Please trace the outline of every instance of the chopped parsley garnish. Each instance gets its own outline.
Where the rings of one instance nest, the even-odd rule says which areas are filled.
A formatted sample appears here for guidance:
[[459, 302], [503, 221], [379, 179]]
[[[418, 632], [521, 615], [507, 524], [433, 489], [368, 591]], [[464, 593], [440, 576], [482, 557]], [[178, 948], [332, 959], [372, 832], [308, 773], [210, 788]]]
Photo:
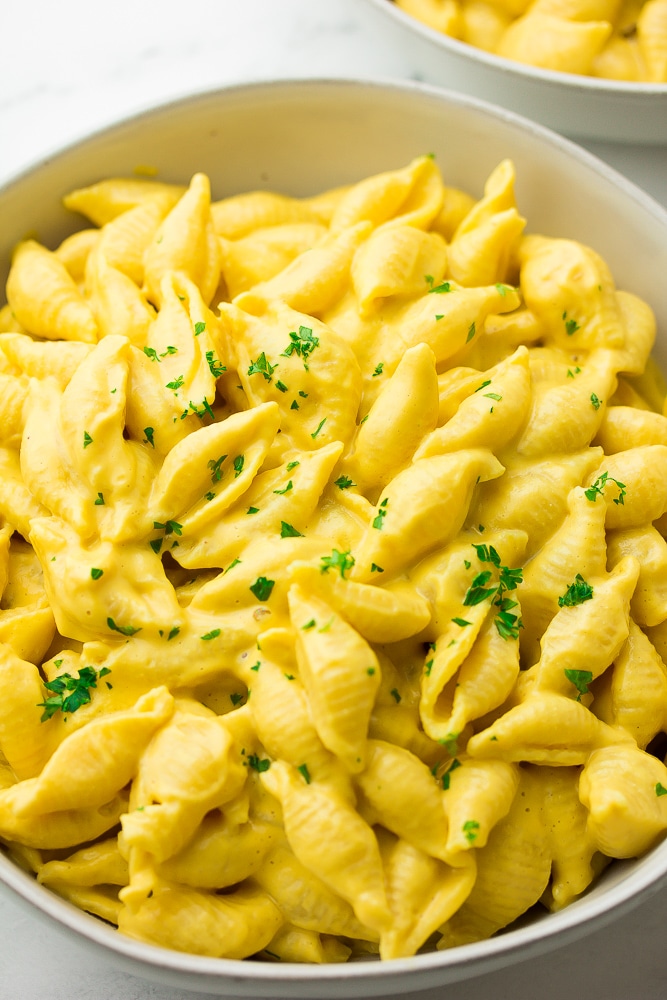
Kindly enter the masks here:
[[58, 711], [71, 714], [83, 705], [91, 702], [90, 690], [96, 688], [98, 680], [110, 673], [109, 669], [104, 667], [98, 672], [91, 666], [85, 666], [80, 669], [77, 677], [64, 673], [50, 681], [43, 682], [46, 690], [53, 693], [51, 697], [47, 697], [44, 702], [38, 703], [38, 707], [45, 708], [40, 721], [47, 721]]
[[590, 398], [591, 403], [594, 409], [597, 410], [600, 408], [602, 402], [599, 398], [595, 393], [591, 393]]
[[258, 661], [249, 669], [254, 672], [258, 672], [261, 667], [261, 661]]
[[230, 564], [224, 572], [228, 572], [237, 565], [241, 563], [241, 559], [235, 558]]
[[300, 464], [300, 461], [296, 460], [289, 462], [286, 467], [286, 471], [289, 472], [291, 471]]
[[298, 395], [303, 398], [308, 398], [309, 395], [310, 394], [302, 390], [299, 390]]
[[319, 345], [319, 338], [313, 335], [312, 329], [304, 326], [299, 326], [298, 333], [294, 331], [289, 333], [290, 343], [281, 356], [289, 357], [295, 354], [303, 360], [306, 371], [308, 370], [307, 359]]
[[209, 502], [216, 498], [216, 493], [212, 491], [208, 491], [204, 496], [205, 496], [205, 500], [209, 501]]
[[233, 466], [235, 471], [235, 477], [233, 478], [238, 478], [242, 471], [244, 466], [244, 455], [236, 456], [233, 462]]
[[180, 537], [182, 534], [182, 525], [178, 522], [174, 520], [169, 520], [165, 523], [154, 521], [153, 524], [154, 529], [160, 530], [164, 530], [165, 536], [167, 536], [173, 533]]
[[160, 356], [160, 358], [164, 357], [168, 355], [172, 355], [178, 352], [178, 348], [174, 346], [167, 346], [166, 350]]
[[103, 494], [104, 493], [98, 492], [97, 497], [94, 501], [94, 505], [105, 505], [105, 502]]
[[256, 361], [252, 361], [248, 369], [248, 375], [261, 374], [266, 381], [270, 382], [274, 371], [278, 364], [271, 365], [266, 357], [265, 352], [262, 352], [259, 356]]
[[566, 310], [562, 313], [562, 318], [564, 322], [566, 333], [569, 336], [573, 335], [576, 331], [580, 329], [579, 325], [575, 319], [568, 319]]
[[452, 772], [461, 766], [461, 762], [455, 757], [451, 762], [441, 777], [441, 782], [443, 790], [449, 790]]
[[259, 512], [259, 508], [253, 506], [249, 506], [246, 512], [247, 515], [254, 514], [258, 512]]
[[581, 368], [579, 366], [575, 366], [574, 370], [568, 369], [567, 372], [567, 377], [569, 378], [573, 378], [578, 374], [581, 372]]
[[581, 695], [588, 693], [588, 685], [593, 681], [593, 675], [591, 671], [564, 668], [564, 673], [567, 679], [572, 683], [579, 693], [576, 701], [581, 701]]
[[266, 601], [270, 598], [275, 582], [261, 575], [249, 588], [258, 601], [262, 602]]
[[284, 495], [289, 492], [293, 489], [293, 483], [290, 479], [287, 484], [284, 488], [272, 491], [275, 494], [280, 495]]
[[425, 662], [424, 669], [426, 676], [430, 676], [434, 661], [433, 656], [427, 661]]
[[159, 554], [161, 550], [163, 542], [162, 537], [157, 539], [149, 540], [149, 544], [155, 554]]
[[502, 396], [496, 393], [491, 392], [489, 393], [484, 393], [484, 397], [486, 398], [490, 398], [496, 401], [502, 401]]
[[355, 559], [351, 555], [349, 551], [341, 552], [334, 548], [331, 555], [321, 557], [320, 573], [324, 573], [332, 569], [340, 571], [341, 578], [345, 579], [345, 573], [352, 569], [355, 563]]
[[585, 496], [590, 501], [595, 502], [598, 495], [602, 495], [607, 482], [614, 482], [619, 489], [619, 496], [613, 499], [614, 504], [620, 505], [624, 505], [624, 498], [626, 494], [626, 488], [624, 484], [610, 476], [606, 470], [596, 480], [590, 487], [585, 490]]
[[311, 434], [311, 438], [316, 439], [323, 427], [326, 422], [327, 418], [325, 416], [320, 422], [315, 431]]
[[291, 411], [292, 410], [297, 410], [299, 409], [299, 405], [297, 401], [293, 400], [290, 406]]
[[380, 504], [377, 510], [376, 515], [372, 523], [372, 527], [378, 530], [382, 530], [383, 525], [383, 521], [387, 513], [389, 500], [386, 497]]
[[464, 627], [468, 626], [472, 624], [471, 622], [465, 619], [459, 617], [455, 617], [451, 619], [453, 623], [457, 624], [460, 627]]
[[143, 349], [143, 353], [151, 360], [160, 363], [160, 359], [155, 349], [144, 345]]
[[260, 773], [268, 770], [272, 764], [269, 758], [260, 759], [257, 754], [249, 754], [247, 758], [248, 765], [254, 770]]
[[154, 440], [154, 429], [155, 428], [151, 427], [144, 428], [145, 439], [144, 443], [150, 444], [153, 448], [155, 447]]
[[384, 572], [384, 569], [375, 563], [373, 561], [371, 564], [371, 572], [375, 572], [382, 573]]
[[210, 349], [205, 355], [211, 374], [216, 378], [222, 375], [227, 369], [222, 363], [215, 358], [214, 351]]
[[221, 480], [223, 473], [221, 467], [227, 457], [226, 453], [215, 460], [211, 459], [207, 464], [207, 468], [211, 469], [211, 481], [214, 483]]
[[444, 280], [442, 283], [436, 286], [432, 286], [429, 290], [429, 294], [433, 293], [438, 294], [442, 294], [451, 292], [452, 290], [450, 283]]
[[470, 325], [468, 331], [466, 339], [466, 343], [470, 342], [474, 338], [476, 331], [476, 325], [474, 320]]
[[306, 631], [311, 629], [315, 627], [316, 623], [315, 619], [311, 619], [300, 628], [305, 631]]
[[577, 574], [573, 583], [567, 589], [564, 595], [558, 598], [558, 603], [559, 607], [573, 607], [581, 604], [593, 598], [593, 587], [585, 581], [581, 574]]
[[341, 490], [347, 489], [356, 485], [350, 478], [344, 475], [342, 475], [333, 483]]
[[375, 668], [373, 667], [368, 667], [366, 672], [368, 676], [374, 676], [375, 674]]
[[456, 757], [458, 753], [458, 738], [460, 734], [450, 732], [443, 738], [438, 740], [439, 743], [444, 746], [451, 757]]
[[230, 699], [234, 707], [240, 704], [243, 700], [243, 695], [239, 693], [230, 693]]
[[468, 842], [472, 845], [477, 838], [480, 827], [480, 824], [474, 820], [468, 820], [463, 824], [462, 829]]
[[199, 637], [203, 640], [206, 641], [212, 640], [216, 638], [221, 634], [221, 630], [218, 628], [216, 628]]
[[522, 568], [512, 568], [501, 565], [500, 555], [492, 545], [473, 544], [480, 562], [490, 562], [498, 571], [498, 583], [487, 586], [491, 581], [493, 574], [489, 569], [475, 575], [467, 591], [463, 601], [464, 606], [476, 606], [488, 598], [494, 598], [493, 605], [498, 609], [495, 620], [496, 627], [501, 637], [507, 640], [518, 638], [519, 630], [523, 625], [518, 615], [512, 613], [512, 609], [518, 606], [517, 602], [505, 596], [506, 592], [514, 590], [523, 581]]
[[174, 638], [179, 634], [181, 630], [179, 626], [173, 626], [170, 630], [167, 636], [167, 641], [171, 641]]
[[660, 797], [667, 794], [667, 789], [659, 781], [655, 786], [655, 792], [656, 796]]
[[305, 763], [298, 766], [297, 769], [305, 780], [306, 784], [311, 784], [311, 778], [308, 767]]
[[206, 323], [201, 321], [194, 323], [194, 330], [195, 336], [199, 336], [206, 328]]
[[99, 568], [92, 568], [90, 573], [92, 580], [96, 580], [100, 579], [103, 575], [104, 571]]
[[501, 283], [495, 283], [495, 287], [498, 293], [504, 298], [507, 293], [507, 291], [511, 290], [511, 286]]
[[136, 627], [129, 625], [122, 626], [116, 624], [113, 618], [109, 617], [107, 619], [107, 625], [110, 630], [116, 631], [125, 636], [131, 636], [141, 631], [141, 627]]
[[87, 431], [84, 431], [83, 438], [83, 449], [87, 448], [92, 442], [93, 444], [93, 439]]
[[166, 384], [166, 388], [172, 389], [175, 393], [183, 386], [184, 382], [184, 376], [180, 375], [178, 378]]
[[384, 362], [379, 362], [376, 366], [373, 372], [372, 377], [380, 376], [383, 372]]
[[473, 391], [476, 393], [480, 391], [484, 388], [485, 388], [491, 384], [491, 379], [486, 379], [488, 380], [483, 381], [480, 386], [479, 386]]
[[287, 522], [281, 520], [281, 529], [280, 534], [282, 538], [293, 537], [303, 537], [303, 534]]
[[275, 386], [280, 392], [284, 393], [288, 391], [288, 386], [283, 383], [283, 382], [279, 380], [275, 382]]
[[392, 688], [394, 689], [391, 689], [390, 693], [396, 702], [397, 704], [401, 702], [402, 699], [400, 694], [396, 688]]

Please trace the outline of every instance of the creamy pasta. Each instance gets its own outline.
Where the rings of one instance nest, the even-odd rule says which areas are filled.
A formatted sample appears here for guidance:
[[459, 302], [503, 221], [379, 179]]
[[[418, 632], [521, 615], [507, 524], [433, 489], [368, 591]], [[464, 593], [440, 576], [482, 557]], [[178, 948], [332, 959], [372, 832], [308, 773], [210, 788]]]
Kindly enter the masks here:
[[667, 83], [667, 0], [393, 0], [401, 9], [437, 31], [491, 53], [525, 64], [550, 70], [630, 82]]
[[538, 904], [554, 911], [577, 898], [612, 859], [640, 856], [667, 830], [667, 771], [657, 747], [667, 727], [667, 431], [663, 383], [650, 358], [656, 325], [649, 305], [617, 287], [603, 259], [580, 242], [525, 234], [509, 160], [498, 164], [479, 199], [446, 185], [434, 158], [428, 157], [310, 199], [257, 191], [211, 202], [208, 178], [198, 173], [187, 187], [115, 178], [69, 194], [64, 203], [92, 223], [52, 251], [28, 239], [16, 248], [0, 320], [0, 427], [0, 837], [10, 855], [46, 887], [140, 940], [206, 956], [322, 963], [374, 955], [389, 959], [487, 938]]

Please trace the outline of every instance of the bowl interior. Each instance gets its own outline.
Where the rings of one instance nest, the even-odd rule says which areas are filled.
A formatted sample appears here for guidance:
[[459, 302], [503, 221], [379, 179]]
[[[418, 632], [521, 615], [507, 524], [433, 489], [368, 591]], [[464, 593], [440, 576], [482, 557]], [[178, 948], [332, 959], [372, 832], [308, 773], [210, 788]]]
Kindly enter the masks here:
[[[164, 181], [185, 181], [197, 170], [211, 175], [214, 198], [259, 188], [303, 196], [405, 164], [422, 153], [435, 153], [447, 182], [479, 196], [486, 177], [503, 158], [512, 158], [517, 168], [517, 201], [530, 231], [580, 240], [602, 254], [619, 285], [652, 303], [661, 332], [655, 354], [667, 369], [667, 298], [661, 293], [667, 268], [667, 214], [647, 196], [596, 159], [553, 133], [484, 103], [420, 85], [345, 81], [287, 81], [241, 86], [188, 98], [113, 126], [49, 158], [8, 184], [0, 194], [0, 214], [4, 220], [0, 261], [4, 281], [13, 244], [32, 231], [51, 247], [80, 224], [59, 206], [64, 192], [108, 176], [129, 175], [140, 165], [152, 165]], [[494, 939], [450, 951], [381, 965], [372, 963], [316, 968], [216, 961], [164, 951], [125, 938], [47, 892], [0, 854], [0, 879], [44, 915], [106, 950], [134, 972], [219, 995], [330, 997], [378, 995], [430, 987], [474, 975], [554, 947], [620, 914], [657, 888], [667, 872], [667, 842], [639, 861], [614, 864], [587, 896], [557, 914], [540, 917]]]

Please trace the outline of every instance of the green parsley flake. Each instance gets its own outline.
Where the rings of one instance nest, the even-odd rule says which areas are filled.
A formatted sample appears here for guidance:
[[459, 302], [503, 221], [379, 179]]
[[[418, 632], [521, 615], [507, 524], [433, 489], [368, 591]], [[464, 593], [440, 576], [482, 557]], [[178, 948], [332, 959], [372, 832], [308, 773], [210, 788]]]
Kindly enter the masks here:
[[206, 327], [206, 323], [201, 321], [194, 323], [194, 330], [195, 336], [198, 336], [205, 331]]
[[256, 754], [250, 754], [247, 758], [248, 764], [252, 769], [260, 773], [267, 771], [271, 767], [271, 762], [268, 758], [260, 759]]
[[461, 762], [455, 757], [451, 762], [441, 777], [441, 782], [443, 790], [449, 790], [450, 786], [452, 772], [461, 766]]
[[235, 558], [230, 564], [224, 572], [228, 573], [229, 571], [237, 565], [241, 563], [241, 559]]
[[326, 422], [327, 418], [325, 416], [320, 422], [318, 426], [315, 431], [311, 435], [311, 439], [316, 439], [323, 427]]
[[307, 359], [319, 345], [319, 338], [313, 335], [312, 329], [304, 326], [300, 326], [298, 332], [293, 331], [289, 333], [290, 343], [281, 356], [290, 357], [295, 354], [302, 359], [306, 372], [308, 369]]
[[572, 683], [579, 693], [576, 701], [581, 701], [581, 695], [589, 693], [588, 685], [593, 681], [593, 675], [591, 671], [564, 668], [564, 673], [567, 679]]
[[558, 603], [559, 607], [573, 607], [581, 604], [593, 598], [593, 587], [585, 581], [581, 574], [577, 574], [573, 583], [567, 589], [564, 595], [558, 598]]
[[311, 778], [307, 764], [304, 763], [298, 766], [297, 769], [305, 780], [306, 784], [311, 784]]
[[290, 407], [291, 410], [299, 410], [299, 405], [297, 401], [293, 400]]
[[581, 372], [581, 368], [579, 366], [575, 366], [574, 370], [568, 369], [567, 372], [567, 377], [569, 378], [573, 378], [578, 374]]
[[173, 390], [175, 394], [183, 386], [184, 382], [184, 376], [180, 375], [178, 378], [166, 384], [166, 388]]
[[502, 401], [502, 396], [496, 393], [491, 392], [489, 393], [484, 393], [484, 397], [487, 398], [493, 399], [495, 401]]
[[289, 472], [293, 470], [295, 468], [300, 465], [300, 461], [296, 460], [288, 463], [286, 467], [286, 471]]
[[254, 672], [258, 672], [261, 667], [261, 661], [258, 661], [249, 669]]
[[221, 467], [227, 456], [226, 454], [214, 460], [212, 459], [208, 461], [207, 466], [211, 471], [211, 481], [214, 483], [220, 481], [222, 478], [223, 473]]
[[270, 597], [275, 584], [275, 581], [268, 579], [264, 576], [260, 576], [256, 580], [249, 588], [259, 602], [267, 601]]
[[383, 372], [384, 362], [379, 362], [376, 366], [373, 372], [372, 377], [380, 376]]
[[103, 494], [104, 493], [98, 492], [97, 497], [94, 501], [94, 505], [105, 505], [105, 502]]
[[[84, 666], [78, 672], [78, 676], [74, 677], [67, 673], [62, 674], [50, 681], [43, 682], [45, 689], [53, 694], [37, 705], [45, 709], [39, 721], [47, 721], [58, 711], [70, 714], [74, 712], [83, 705], [91, 702], [90, 690], [97, 687], [97, 681], [111, 672], [108, 668], [103, 668], [98, 672], [91, 666]], [[55, 661], [57, 667], [63, 662]]]
[[92, 442], [93, 444], [93, 439], [87, 431], [84, 431], [83, 438], [83, 449], [87, 448]]
[[483, 381], [480, 386], [479, 386], [473, 391], [476, 393], [480, 391], [490, 385], [491, 385], [491, 381], [492, 380], [488, 379], [484, 381]]
[[284, 393], [288, 391], [288, 386], [283, 383], [282, 381], [278, 380], [275, 384], [276, 388], [281, 392]]
[[340, 490], [348, 489], [357, 485], [350, 478], [342, 474], [334, 483]]
[[392, 688], [394, 689], [391, 689], [390, 693], [396, 702], [397, 704], [401, 702], [402, 699], [400, 694], [396, 688]]
[[293, 483], [290, 479], [287, 484], [284, 488], [278, 490], [274, 490], [273, 493], [279, 495], [284, 495], [289, 492], [293, 489]]
[[147, 443], [151, 445], [151, 447], [155, 448], [154, 439], [154, 429], [155, 428], [151, 427], [144, 428], [145, 439], [143, 443]]
[[234, 459], [233, 464], [235, 474], [234, 478], [238, 478], [243, 470], [245, 460], [243, 455], [239, 455]]
[[371, 567], [371, 572], [375, 572], [382, 573], [384, 572], [384, 569], [378, 565], [376, 563], [372, 562]]
[[307, 631], [315, 627], [316, 623], [315, 619], [311, 619], [301, 627], [302, 630]]
[[602, 402], [599, 398], [595, 393], [591, 393], [590, 398], [591, 403], [593, 407], [596, 411], [600, 408]]
[[611, 482], [615, 483], [619, 490], [619, 496], [613, 499], [613, 503], [617, 505], [624, 505], [624, 498], [626, 494], [626, 488], [624, 484], [610, 476], [606, 470], [600, 475], [590, 487], [585, 490], [585, 497], [592, 502], [596, 502], [597, 496], [603, 494], [607, 482]]
[[303, 534], [287, 522], [281, 520], [281, 529], [280, 534], [282, 538], [293, 537], [303, 537]]
[[477, 838], [480, 827], [480, 824], [474, 820], [468, 820], [462, 825], [462, 830], [466, 838], [471, 845]]
[[659, 781], [655, 786], [655, 792], [656, 796], [660, 797], [667, 794], [667, 789]]
[[174, 346], [167, 346], [166, 350], [160, 356], [161, 358], [168, 355], [172, 355], [178, 352], [178, 348]]
[[331, 555], [321, 557], [320, 573], [328, 572], [331, 569], [339, 569], [341, 578], [345, 579], [345, 573], [352, 569], [355, 563], [355, 559], [351, 555], [349, 551], [341, 552], [334, 548]]
[[230, 693], [230, 699], [234, 707], [238, 706], [242, 702], [244, 698], [243, 694], [237, 693]]
[[456, 757], [458, 753], [458, 738], [460, 734], [450, 732], [443, 738], [438, 740], [439, 743], [444, 746], [451, 757]]
[[372, 523], [372, 527], [378, 530], [382, 530], [383, 522], [388, 510], [388, 505], [389, 499], [385, 498], [380, 504], [376, 511], [376, 515]]
[[179, 626], [173, 626], [170, 630], [167, 636], [167, 641], [171, 641], [174, 638], [179, 634], [181, 630]]
[[208, 491], [205, 495], [205, 499], [210, 502], [211, 501], [216, 498], [216, 493], [212, 491]]
[[253, 506], [249, 506], [246, 512], [247, 516], [248, 515], [254, 514], [258, 512], [259, 512], [259, 508]]
[[450, 292], [453, 290], [449, 282], [443, 281], [442, 283], [429, 289], [429, 294], [433, 293], [436, 294], [445, 294]]
[[212, 376], [216, 378], [222, 375], [227, 370], [225, 366], [215, 358], [214, 351], [211, 350], [206, 352], [206, 359]]
[[221, 629], [216, 628], [199, 637], [205, 641], [209, 641], [214, 639], [218, 637], [221, 633]]
[[271, 382], [273, 373], [278, 366], [278, 364], [271, 365], [267, 359], [264, 351], [259, 356], [256, 361], [252, 361], [248, 369], [248, 375], [261, 374], [267, 382]]
[[575, 319], [568, 319], [566, 310], [562, 313], [562, 318], [564, 322], [566, 333], [568, 336], [572, 336], [576, 331], [580, 329], [579, 325]]
[[466, 339], [466, 343], [468, 343], [474, 338], [476, 331], [476, 325], [474, 321], [470, 325], [467, 335]]
[[98, 568], [92, 568], [90, 573], [92, 580], [96, 580], [100, 579], [103, 575], [104, 571]]
[[471, 622], [465, 619], [459, 617], [455, 617], [450, 620], [454, 623], [460, 627], [464, 627], [468, 626], [472, 624]]
[[141, 627], [135, 627], [130, 625], [122, 626], [116, 624], [113, 618], [109, 617], [107, 619], [107, 625], [110, 630], [116, 631], [125, 636], [131, 636], [141, 631]]
[[143, 346], [143, 353], [151, 360], [160, 363], [160, 359], [158, 355], [156, 350], [147, 346]]
[[309, 395], [310, 394], [302, 390], [299, 390], [298, 395], [303, 398], [308, 398]]

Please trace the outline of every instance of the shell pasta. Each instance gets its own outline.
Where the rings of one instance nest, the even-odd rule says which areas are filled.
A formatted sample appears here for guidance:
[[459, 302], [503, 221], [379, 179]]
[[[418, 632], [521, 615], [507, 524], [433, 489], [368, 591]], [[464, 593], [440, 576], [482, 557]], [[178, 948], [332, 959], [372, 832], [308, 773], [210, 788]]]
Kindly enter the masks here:
[[392, 959], [488, 938], [537, 904], [555, 911], [580, 896], [612, 859], [639, 856], [667, 831], [667, 768], [656, 750], [667, 727], [667, 541], [667, 429], [663, 381], [650, 357], [656, 326], [650, 306], [617, 285], [600, 255], [578, 242], [525, 233], [510, 160], [497, 165], [479, 198], [447, 185], [434, 158], [425, 155], [404, 166], [307, 199], [257, 191], [212, 201], [208, 177], [197, 173], [188, 186], [114, 178], [68, 194], [64, 203], [91, 223], [52, 250], [26, 239], [15, 251], [0, 319], [0, 377], [3, 381], [0, 466], [0, 842], [41, 884], [137, 940], [210, 957], [324, 963], [371, 956]]

